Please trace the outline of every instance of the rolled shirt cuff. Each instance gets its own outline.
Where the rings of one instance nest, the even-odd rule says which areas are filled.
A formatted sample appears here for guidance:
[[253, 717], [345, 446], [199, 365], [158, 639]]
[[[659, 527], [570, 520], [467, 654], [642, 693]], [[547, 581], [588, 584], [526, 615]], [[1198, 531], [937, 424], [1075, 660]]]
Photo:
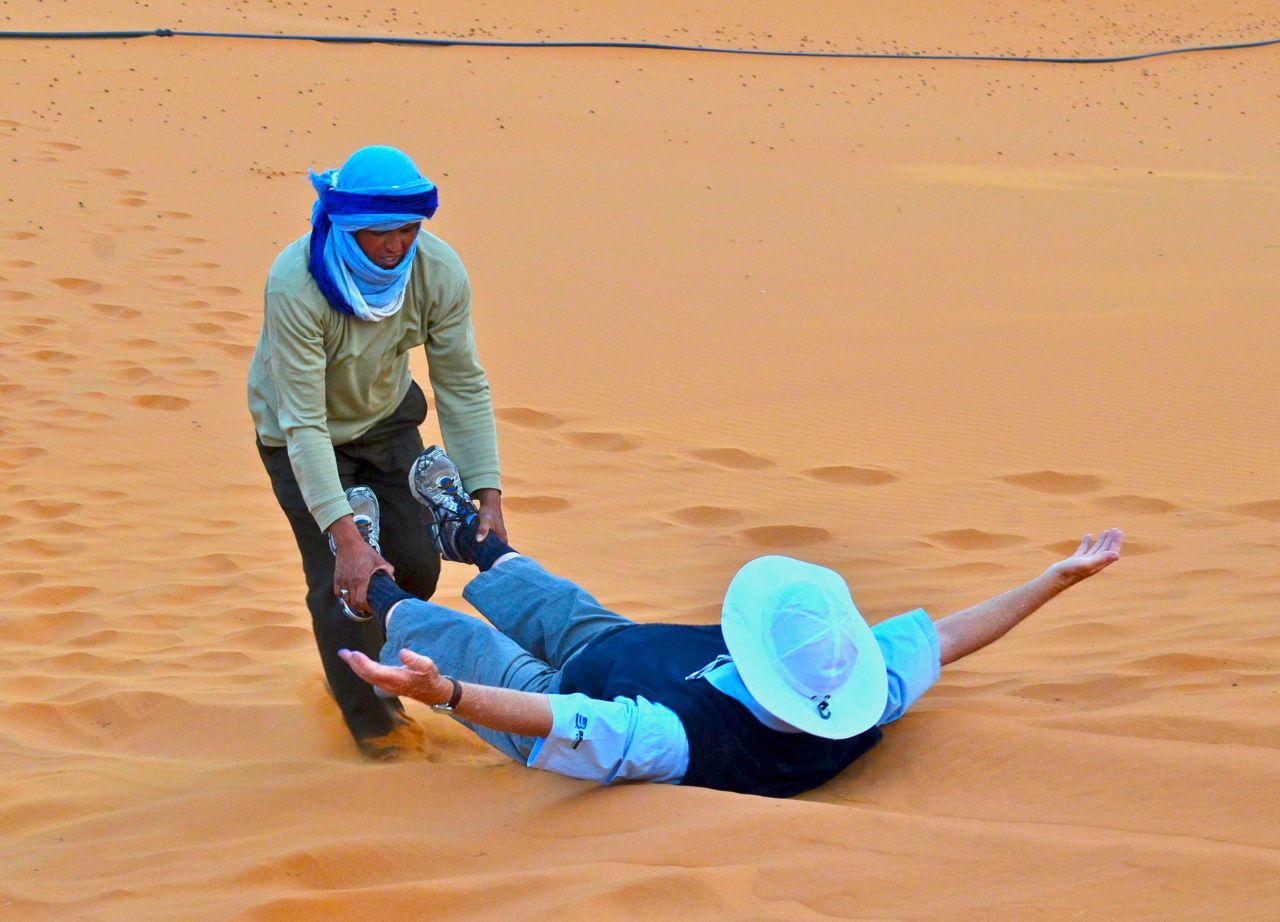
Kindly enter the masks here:
[[324, 502], [313, 512], [313, 516], [321, 531], [327, 531], [332, 524], [344, 516], [352, 514], [353, 511], [345, 495]]

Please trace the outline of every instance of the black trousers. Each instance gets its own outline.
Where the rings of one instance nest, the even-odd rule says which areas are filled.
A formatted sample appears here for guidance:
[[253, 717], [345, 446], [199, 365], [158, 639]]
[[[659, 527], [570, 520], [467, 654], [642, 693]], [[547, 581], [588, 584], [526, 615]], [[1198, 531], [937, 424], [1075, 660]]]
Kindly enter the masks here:
[[[345, 617], [333, 592], [334, 560], [326, 535], [318, 528], [303, 499], [286, 448], [264, 446], [259, 439], [257, 446], [277, 499], [292, 528], [300, 552], [307, 585], [306, 603], [310, 612], [315, 637], [328, 684], [351, 733], [357, 741], [391, 732], [394, 714], [402, 710], [398, 699], [382, 699], [336, 655], [340, 648], [360, 650], [376, 660], [385, 638], [376, 618], [359, 624]], [[441, 563], [428, 534], [432, 514], [414, 499], [408, 488], [408, 468], [424, 448], [418, 427], [427, 417], [427, 401], [419, 385], [413, 383], [396, 411], [357, 440], [333, 447], [343, 489], [359, 483], [371, 487], [378, 498], [381, 512], [381, 548], [384, 558], [394, 566], [396, 583], [424, 601], [435, 592]]]

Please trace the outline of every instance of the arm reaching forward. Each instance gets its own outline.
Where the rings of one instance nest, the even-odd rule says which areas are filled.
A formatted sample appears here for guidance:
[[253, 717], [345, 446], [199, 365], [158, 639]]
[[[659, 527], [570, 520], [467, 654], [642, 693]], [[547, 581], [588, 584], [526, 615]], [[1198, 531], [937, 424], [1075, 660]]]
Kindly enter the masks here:
[[941, 664], [946, 666], [992, 643], [1064, 590], [1099, 572], [1120, 558], [1122, 531], [1113, 528], [1105, 531], [1096, 538], [1086, 535], [1073, 555], [1050, 566], [1037, 578], [1019, 587], [941, 619], [935, 625], [939, 640]]
[[[552, 730], [552, 709], [547, 695], [489, 686], [469, 682], [462, 684], [462, 695], [455, 709], [457, 715], [471, 722], [503, 732], [536, 737], [546, 737]], [[409, 697], [429, 705], [442, 704], [449, 700], [454, 685], [442, 675], [433, 660], [406, 649], [400, 652], [401, 667], [390, 667], [377, 663], [358, 651], [343, 650], [338, 653], [356, 673], [367, 682], [395, 695]]]

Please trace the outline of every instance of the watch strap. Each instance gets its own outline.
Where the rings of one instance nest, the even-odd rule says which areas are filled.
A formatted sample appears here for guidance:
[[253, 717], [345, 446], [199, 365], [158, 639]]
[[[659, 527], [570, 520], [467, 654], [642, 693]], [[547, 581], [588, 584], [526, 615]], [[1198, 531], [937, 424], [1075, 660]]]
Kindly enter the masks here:
[[450, 697], [447, 702], [430, 705], [432, 710], [443, 713], [449, 713], [454, 711], [460, 702], [462, 695], [463, 687], [461, 683], [451, 676], [444, 675], [443, 678], [447, 679], [452, 685], [452, 691]]

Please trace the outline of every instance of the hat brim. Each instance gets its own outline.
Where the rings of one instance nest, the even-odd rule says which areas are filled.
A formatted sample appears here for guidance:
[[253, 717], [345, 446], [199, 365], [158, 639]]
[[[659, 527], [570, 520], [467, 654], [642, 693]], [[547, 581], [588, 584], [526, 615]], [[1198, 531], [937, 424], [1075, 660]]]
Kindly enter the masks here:
[[[887, 698], [887, 675], [882, 652], [871, 630], [854, 605], [845, 580], [829, 568], [777, 555], [752, 559], [737, 572], [726, 591], [722, 609], [722, 631], [731, 656], [748, 691], [766, 711], [804, 732], [830, 739], [847, 739], [874, 726], [883, 714]], [[772, 621], [771, 602], [783, 587], [799, 582], [817, 583], [828, 597], [836, 600], [847, 619], [859, 654], [844, 682], [830, 693], [824, 718], [814, 702], [790, 685], [778, 670], [766, 639]]]

